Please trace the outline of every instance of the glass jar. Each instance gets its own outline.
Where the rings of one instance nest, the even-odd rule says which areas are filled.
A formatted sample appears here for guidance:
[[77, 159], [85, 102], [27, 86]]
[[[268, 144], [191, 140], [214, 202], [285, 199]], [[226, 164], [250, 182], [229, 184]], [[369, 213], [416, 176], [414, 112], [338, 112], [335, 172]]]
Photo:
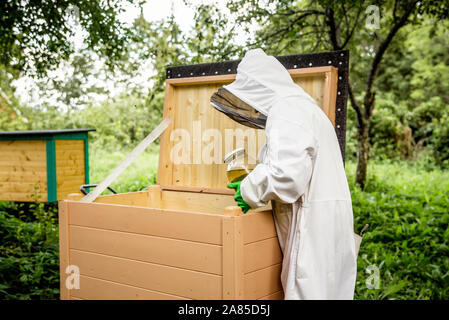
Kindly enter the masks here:
[[[229, 183], [240, 181], [244, 179], [256, 166], [256, 161], [250, 156], [246, 153], [244, 148], [238, 148], [229, 153], [225, 156], [223, 160], [227, 165], [227, 177]], [[248, 159], [254, 160], [253, 163], [249, 163]]]

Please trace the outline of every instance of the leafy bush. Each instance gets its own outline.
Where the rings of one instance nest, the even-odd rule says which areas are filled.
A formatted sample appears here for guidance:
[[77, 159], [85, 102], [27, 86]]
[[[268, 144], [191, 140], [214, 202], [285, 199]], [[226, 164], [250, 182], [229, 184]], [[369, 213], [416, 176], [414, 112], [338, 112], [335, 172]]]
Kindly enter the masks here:
[[57, 299], [59, 295], [59, 265], [57, 213], [56, 206], [46, 206], [42, 204], [20, 204], [0, 201], [0, 299]]
[[438, 120], [433, 120], [436, 124], [432, 135], [433, 153], [436, 163], [444, 167], [449, 167], [449, 147], [448, 149], [449, 143], [449, 111], [445, 115]]

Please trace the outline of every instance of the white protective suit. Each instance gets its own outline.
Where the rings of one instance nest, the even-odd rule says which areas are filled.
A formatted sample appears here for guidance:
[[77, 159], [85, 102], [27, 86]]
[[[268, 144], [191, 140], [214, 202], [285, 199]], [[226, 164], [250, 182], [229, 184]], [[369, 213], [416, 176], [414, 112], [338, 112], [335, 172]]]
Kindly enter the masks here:
[[272, 200], [276, 228], [283, 255], [281, 279], [286, 299], [353, 299], [356, 274], [356, 250], [354, 240], [352, 203], [339, 145], [333, 125], [316, 103], [302, 88], [294, 83], [288, 72], [276, 58], [266, 55], [260, 48], [248, 52], [238, 66], [236, 80], [224, 88], [263, 114], [267, 116], [266, 129], [267, 142], [259, 152], [259, 165], [241, 182], [241, 193], [244, 200], [253, 208], [263, 206]]

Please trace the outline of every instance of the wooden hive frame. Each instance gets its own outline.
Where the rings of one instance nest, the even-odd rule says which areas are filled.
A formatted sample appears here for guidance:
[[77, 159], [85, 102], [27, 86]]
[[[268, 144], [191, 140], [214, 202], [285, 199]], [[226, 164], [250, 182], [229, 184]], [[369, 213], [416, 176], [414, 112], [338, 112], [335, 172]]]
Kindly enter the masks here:
[[[189, 125], [193, 118], [180, 108], [198, 108], [202, 110], [213, 110], [208, 104], [210, 93], [223, 84], [233, 81], [238, 60], [214, 64], [174, 67], [167, 69], [164, 117], [172, 117], [172, 123], [162, 137], [159, 164], [158, 185], [150, 186], [147, 191], [101, 196], [93, 203], [83, 203], [78, 201], [83, 195], [70, 195], [68, 200], [60, 201], [60, 219], [61, 299], [282, 299], [283, 295], [280, 280], [282, 259], [270, 206], [242, 214], [241, 209], [235, 206], [233, 191], [226, 189], [223, 165], [214, 163], [179, 166], [170, 162], [170, 150], [173, 146], [170, 136], [175, 128], [192, 129]], [[283, 57], [278, 58], [287, 68], [295, 81], [304, 84], [306, 91], [311, 91], [334, 125], [344, 153], [344, 132], [346, 97], [347, 51]], [[236, 124], [228, 121], [225, 116], [217, 112], [212, 116], [202, 113], [205, 126], [211, 124], [222, 129], [227, 126], [237, 128]], [[67, 277], [66, 268], [70, 265], [77, 265], [80, 271], [80, 289], [67, 289], [65, 285]], [[196, 180], [191, 177], [199, 174], [203, 175], [202, 180]]]

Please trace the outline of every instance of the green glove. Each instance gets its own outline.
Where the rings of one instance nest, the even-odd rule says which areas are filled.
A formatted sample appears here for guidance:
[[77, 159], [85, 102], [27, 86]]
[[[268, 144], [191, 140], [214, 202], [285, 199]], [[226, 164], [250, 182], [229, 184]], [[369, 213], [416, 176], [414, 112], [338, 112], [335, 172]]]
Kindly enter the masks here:
[[240, 184], [241, 186], [241, 181], [236, 181], [238, 182], [234, 182], [227, 185], [228, 188], [231, 188], [236, 190], [236, 192], [234, 196], [234, 199], [237, 203], [242, 209], [243, 213], [245, 213], [251, 208], [243, 199], [241, 195]]

